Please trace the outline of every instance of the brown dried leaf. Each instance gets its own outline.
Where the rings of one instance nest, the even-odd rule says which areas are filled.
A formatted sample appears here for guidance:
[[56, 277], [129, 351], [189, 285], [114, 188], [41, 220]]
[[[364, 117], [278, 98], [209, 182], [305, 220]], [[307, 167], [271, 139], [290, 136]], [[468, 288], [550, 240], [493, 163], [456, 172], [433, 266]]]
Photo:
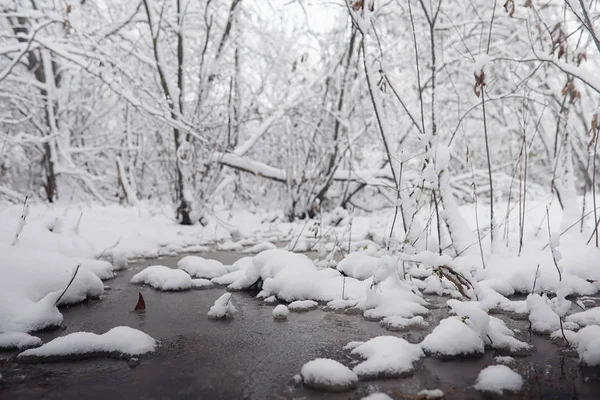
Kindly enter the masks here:
[[141, 312], [145, 312], [146, 307], [144, 298], [143, 297], [141, 293], [142, 292], [138, 292], [138, 301], [134, 309], [136, 311]]

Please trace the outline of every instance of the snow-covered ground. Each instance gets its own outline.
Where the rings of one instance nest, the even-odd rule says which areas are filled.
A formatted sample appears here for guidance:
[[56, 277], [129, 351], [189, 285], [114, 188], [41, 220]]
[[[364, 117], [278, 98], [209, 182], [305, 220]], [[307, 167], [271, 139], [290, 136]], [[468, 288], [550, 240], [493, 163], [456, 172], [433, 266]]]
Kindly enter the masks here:
[[[559, 236], [536, 228], [544, 221], [545, 207], [532, 202], [521, 255], [512, 229], [509, 242], [498, 238], [493, 250], [487, 240], [458, 255], [450, 248], [440, 255], [432, 234], [422, 246], [388, 245], [386, 238], [391, 218], [390, 212], [353, 217], [351, 241], [348, 221], [338, 226], [321, 226], [319, 221], [275, 222], [272, 214], [243, 211], [217, 214], [207, 227], [177, 225], [164, 210], [142, 205], [135, 208], [88, 206], [54, 208], [33, 204], [21, 229], [21, 206], [8, 206], [0, 212], [0, 347], [26, 348], [42, 345], [41, 341], [27, 333], [61, 325], [63, 317], [58, 306], [104, 295], [104, 281], [111, 279], [130, 259], [222, 248], [252, 254], [230, 265], [197, 255], [181, 256], [176, 269], [155, 264], [136, 273], [130, 281], [164, 291], [184, 290], [222, 285], [231, 290], [256, 290], [265, 304], [271, 304], [274, 319], [285, 319], [290, 311], [306, 311], [321, 307], [330, 311], [360, 313], [365, 319], [375, 320], [391, 331], [428, 330], [417, 344], [392, 335], [358, 339], [346, 347], [359, 359], [355, 366], [334, 365], [332, 360], [320, 360], [303, 368], [302, 379], [310, 385], [352, 386], [355, 379], [412, 374], [423, 357], [481, 356], [489, 347], [518, 357], [530, 351], [530, 345], [518, 339], [512, 329], [492, 312], [529, 317], [534, 332], [566, 340], [586, 366], [599, 365], [600, 308], [585, 309], [585, 296], [595, 295], [600, 287], [600, 251], [586, 242], [577, 227]], [[73, 351], [137, 353], [126, 343], [111, 340], [118, 332], [134, 337], [127, 326], [102, 334], [80, 332], [23, 352], [23, 356], [58, 355]], [[486, 368], [472, 385], [481, 391], [517, 390], [517, 378], [500, 365]], [[235, 296], [225, 292], [206, 313], [214, 320], [236, 315]], [[431, 294], [447, 297], [441, 305], [447, 314], [440, 320], [431, 319]], [[560, 210], [551, 206], [551, 227], [563, 226]], [[471, 207], [462, 207], [470, 228], [475, 229]], [[282, 248], [311, 249], [310, 257]], [[144, 339], [143, 353], [154, 349], [149, 340]], [[515, 292], [528, 295], [524, 301], [510, 298]], [[507, 358], [497, 361], [508, 364]]]

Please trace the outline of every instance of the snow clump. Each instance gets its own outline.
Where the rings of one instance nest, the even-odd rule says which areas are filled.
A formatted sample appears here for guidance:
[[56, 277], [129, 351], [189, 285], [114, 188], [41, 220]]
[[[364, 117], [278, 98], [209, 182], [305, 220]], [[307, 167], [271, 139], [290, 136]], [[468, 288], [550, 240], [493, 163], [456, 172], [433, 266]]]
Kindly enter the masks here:
[[231, 300], [232, 293], [225, 293], [217, 299], [213, 305], [210, 309], [207, 315], [213, 319], [219, 319], [232, 318], [237, 311]]
[[523, 384], [523, 380], [521, 376], [506, 366], [502, 365], [495, 365], [484, 368], [478, 375], [474, 388], [480, 391], [496, 393], [502, 395], [504, 390], [516, 392], [522, 388]]
[[71, 355], [80, 355], [98, 353], [117, 353], [131, 355], [139, 355], [155, 351], [156, 341], [150, 336], [139, 330], [124, 326], [118, 326], [101, 335], [89, 332], [76, 332], [55, 339], [37, 348], [27, 350], [19, 354], [17, 358], [38, 357], [62, 356]]
[[274, 308], [272, 312], [274, 319], [282, 319], [280, 320], [286, 319], [289, 314], [289, 311], [287, 306], [280, 304]]
[[305, 363], [301, 370], [301, 374], [304, 384], [314, 389], [330, 391], [341, 391], [351, 389], [355, 387], [358, 380], [356, 373], [337, 361], [329, 359], [319, 358]]

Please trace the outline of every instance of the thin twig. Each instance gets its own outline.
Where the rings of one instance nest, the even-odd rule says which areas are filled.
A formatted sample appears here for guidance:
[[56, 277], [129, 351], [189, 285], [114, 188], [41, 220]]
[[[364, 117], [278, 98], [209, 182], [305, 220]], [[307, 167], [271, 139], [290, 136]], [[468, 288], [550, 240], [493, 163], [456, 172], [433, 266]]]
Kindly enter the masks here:
[[59, 302], [62, 298], [68, 289], [71, 285], [75, 278], [81, 266], [81, 264], [80, 264], [78, 265], [77, 265], [76, 269], [71, 279], [66, 287], [62, 293], [58, 298], [55, 303], [55, 307]]

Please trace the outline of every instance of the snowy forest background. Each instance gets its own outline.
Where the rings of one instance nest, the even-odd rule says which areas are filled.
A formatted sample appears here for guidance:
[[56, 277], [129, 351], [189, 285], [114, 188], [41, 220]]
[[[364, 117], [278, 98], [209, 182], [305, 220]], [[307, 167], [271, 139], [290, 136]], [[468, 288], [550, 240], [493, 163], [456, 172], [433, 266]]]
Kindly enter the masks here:
[[[411, 221], [420, 209], [452, 211], [458, 204], [477, 202], [497, 215], [480, 224], [488, 228], [510, 212], [519, 214], [519, 223], [524, 223], [527, 198], [555, 198], [571, 215], [595, 217], [595, 205], [582, 203], [578, 195], [595, 193], [600, 79], [597, 75], [600, 47], [597, 31], [598, 1], [575, 0], [446, 1], [440, 0], [342, 1], [205, 0], [77, 1], [3, 0], [0, 22], [0, 197], [19, 204], [26, 195], [48, 202], [118, 202], [134, 205], [141, 201], [170, 202], [182, 223], [196, 223], [215, 204], [284, 208], [288, 219], [315, 215], [321, 204], [327, 211], [339, 207], [368, 210], [398, 206], [404, 221]], [[493, 208], [494, 200], [507, 206]]]

